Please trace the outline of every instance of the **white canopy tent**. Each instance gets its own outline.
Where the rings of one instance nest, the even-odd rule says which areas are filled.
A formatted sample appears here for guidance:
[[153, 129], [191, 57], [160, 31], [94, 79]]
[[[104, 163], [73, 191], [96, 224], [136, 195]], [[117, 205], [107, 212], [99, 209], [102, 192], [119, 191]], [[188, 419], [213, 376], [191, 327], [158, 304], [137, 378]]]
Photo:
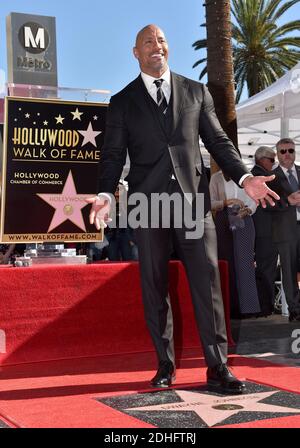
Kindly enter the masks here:
[[257, 148], [262, 145], [267, 145], [274, 146], [279, 139], [285, 137], [289, 137], [295, 140], [296, 144], [297, 159], [300, 160], [300, 61], [296, 66], [266, 89], [237, 105], [236, 111], [237, 113], [238, 129], [239, 147], [244, 160], [248, 158], [252, 158]]

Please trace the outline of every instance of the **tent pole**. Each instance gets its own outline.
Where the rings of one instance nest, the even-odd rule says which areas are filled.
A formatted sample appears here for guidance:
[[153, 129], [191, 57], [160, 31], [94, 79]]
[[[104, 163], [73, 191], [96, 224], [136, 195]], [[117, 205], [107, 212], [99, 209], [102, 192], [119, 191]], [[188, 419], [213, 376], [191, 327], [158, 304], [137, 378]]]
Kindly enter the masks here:
[[289, 136], [289, 118], [281, 118], [281, 125], [280, 134], [281, 138], [288, 138]]
[[280, 134], [280, 138], [288, 138], [289, 136], [289, 118], [286, 118], [285, 103], [285, 93], [283, 90], [282, 95], [282, 101], [281, 112], [281, 116], [280, 127], [281, 125]]

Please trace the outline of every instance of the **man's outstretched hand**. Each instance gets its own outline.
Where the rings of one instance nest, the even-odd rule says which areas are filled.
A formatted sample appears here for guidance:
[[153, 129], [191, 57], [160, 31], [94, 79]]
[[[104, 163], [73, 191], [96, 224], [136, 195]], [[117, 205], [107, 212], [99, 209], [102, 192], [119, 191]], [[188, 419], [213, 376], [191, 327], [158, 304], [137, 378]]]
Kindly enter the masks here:
[[86, 202], [91, 203], [92, 205], [89, 217], [90, 224], [94, 224], [99, 231], [102, 228], [107, 228], [107, 223], [112, 220], [109, 217], [111, 206], [109, 199], [106, 197], [100, 195], [100, 196], [91, 197], [86, 199]]
[[270, 176], [250, 176], [245, 178], [242, 185], [246, 193], [255, 201], [257, 205], [261, 204], [263, 208], [266, 208], [268, 202], [271, 206], [275, 205], [274, 199], [279, 201], [280, 197], [266, 185], [266, 182], [269, 182], [275, 179], [275, 174]]

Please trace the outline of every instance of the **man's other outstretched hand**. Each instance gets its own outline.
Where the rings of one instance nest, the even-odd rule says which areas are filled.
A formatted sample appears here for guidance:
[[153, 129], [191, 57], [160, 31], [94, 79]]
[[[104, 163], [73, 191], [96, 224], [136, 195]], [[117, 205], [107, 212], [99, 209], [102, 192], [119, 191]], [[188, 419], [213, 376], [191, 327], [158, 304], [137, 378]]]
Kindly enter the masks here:
[[279, 201], [280, 197], [266, 185], [266, 182], [274, 181], [275, 175], [270, 176], [249, 176], [245, 178], [242, 185], [246, 193], [255, 201], [257, 205], [261, 204], [262, 208], [266, 208], [268, 202], [271, 206], [275, 205], [274, 199]]
[[105, 196], [100, 195], [85, 199], [87, 203], [93, 204], [92, 205], [89, 217], [90, 224], [94, 224], [99, 231], [102, 228], [107, 228], [107, 223], [111, 221], [109, 217], [111, 208], [111, 204], [109, 199]]

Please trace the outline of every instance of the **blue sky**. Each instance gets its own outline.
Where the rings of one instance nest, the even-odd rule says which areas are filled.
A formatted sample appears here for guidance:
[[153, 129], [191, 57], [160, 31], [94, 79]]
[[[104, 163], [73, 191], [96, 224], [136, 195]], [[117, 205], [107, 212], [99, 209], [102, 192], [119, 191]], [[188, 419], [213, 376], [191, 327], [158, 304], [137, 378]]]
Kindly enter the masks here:
[[[196, 80], [200, 72], [199, 68], [191, 69], [194, 62], [199, 59], [200, 53], [193, 50], [192, 44], [195, 40], [205, 37], [205, 30], [199, 26], [205, 21], [203, 0], [152, 0], [148, 2], [141, 0], [0, 0], [0, 69], [6, 70], [6, 25], [5, 18], [11, 12], [18, 12], [56, 16], [59, 85], [65, 87], [75, 87], [105, 89], [115, 93], [136, 77], [139, 71], [137, 62], [131, 53], [137, 31], [147, 24], [156, 23], [164, 30], [170, 47], [169, 64], [172, 70]], [[300, 16], [300, 6], [296, 5], [284, 16], [285, 20], [293, 20]]]
[[132, 54], [132, 49], [137, 31], [149, 23], [156, 23], [164, 30], [170, 46], [170, 55], [169, 59], [170, 67], [175, 71], [197, 80], [199, 71], [191, 67], [198, 57], [191, 44], [199, 38], [201, 32], [204, 37], [203, 31], [199, 26], [204, 20], [204, 8], [201, 0], [152, 0], [146, 3], [140, 0], [0, 0], [0, 68], [6, 69], [6, 28], [5, 17], [11, 12], [20, 12], [56, 16], [59, 85], [66, 87], [86, 87], [111, 90], [114, 94], [139, 74], [137, 61]]

